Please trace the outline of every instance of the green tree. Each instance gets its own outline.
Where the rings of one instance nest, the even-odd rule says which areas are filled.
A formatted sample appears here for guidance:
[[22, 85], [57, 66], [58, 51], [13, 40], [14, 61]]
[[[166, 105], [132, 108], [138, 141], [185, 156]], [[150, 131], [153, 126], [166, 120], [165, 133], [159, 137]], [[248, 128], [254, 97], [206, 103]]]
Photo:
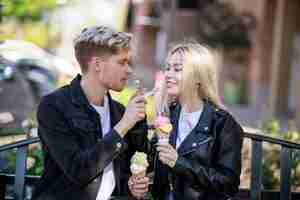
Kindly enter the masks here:
[[59, 1], [60, 0], [2, 0], [2, 16], [5, 17], [14, 17], [19, 21], [23, 22], [28, 20], [31, 21], [38, 21], [42, 19], [44, 13], [53, 9], [58, 5]]
[[255, 28], [256, 23], [255, 18], [252, 14], [248, 13], [238, 13], [231, 3], [226, 3], [219, 1], [210, 0], [210, 2], [203, 5], [199, 11], [199, 20], [200, 26], [199, 35], [199, 39], [208, 44], [212, 46], [221, 46], [226, 48], [245, 47], [249, 47], [251, 43], [250, 41], [249, 32], [250, 31]]

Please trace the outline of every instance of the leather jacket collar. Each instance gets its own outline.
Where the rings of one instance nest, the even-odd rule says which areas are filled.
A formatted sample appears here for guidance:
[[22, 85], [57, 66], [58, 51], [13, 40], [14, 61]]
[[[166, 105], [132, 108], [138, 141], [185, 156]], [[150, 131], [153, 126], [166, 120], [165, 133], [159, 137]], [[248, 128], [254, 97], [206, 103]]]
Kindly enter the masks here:
[[[192, 131], [186, 138], [178, 148], [178, 152], [179, 154], [183, 154], [195, 148], [200, 144], [209, 138], [211, 139], [213, 136], [214, 138], [213, 131], [211, 131], [211, 124], [212, 124], [215, 112], [216, 109], [212, 103], [208, 101], [204, 101], [204, 104], [203, 111], [198, 122], [196, 126]], [[182, 109], [180, 104], [177, 104], [177, 105], [171, 114], [171, 119], [172, 123], [174, 126], [173, 130], [171, 133], [170, 138], [170, 142], [173, 147], [177, 146], [176, 145], [176, 140], [178, 132], [179, 117], [181, 109]]]
[[[95, 113], [96, 111], [95, 110], [90, 104], [86, 96], [85, 95], [81, 86], [80, 83], [82, 77], [79, 73], [71, 82], [70, 86], [71, 90], [71, 102], [78, 106], [82, 106], [94, 111]], [[119, 109], [118, 111], [115, 105], [114, 106], [115, 103], [112, 98], [109, 92], [107, 92], [108, 99], [109, 101], [109, 105], [111, 117], [111, 127], [114, 127], [118, 121], [120, 121], [122, 115], [119, 114]]]

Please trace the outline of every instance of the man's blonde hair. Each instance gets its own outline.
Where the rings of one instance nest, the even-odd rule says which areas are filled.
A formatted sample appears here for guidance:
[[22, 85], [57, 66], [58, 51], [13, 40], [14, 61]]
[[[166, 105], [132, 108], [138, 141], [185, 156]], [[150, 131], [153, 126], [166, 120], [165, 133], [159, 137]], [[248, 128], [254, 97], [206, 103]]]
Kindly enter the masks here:
[[104, 26], [91, 26], [93, 27], [84, 28], [78, 36], [74, 40], [75, 56], [80, 65], [82, 72], [87, 72], [87, 64], [92, 56], [99, 55], [112, 54], [116, 54], [119, 50], [124, 49], [129, 49], [130, 43], [132, 36], [131, 34], [123, 32], [118, 32], [108, 27]]
[[221, 103], [218, 90], [217, 67], [217, 59], [215, 53], [208, 47], [195, 42], [185, 42], [174, 45], [170, 50], [168, 54], [168, 58], [177, 53], [181, 56], [183, 64], [183, 70], [182, 81], [180, 85], [181, 94], [184, 99], [188, 99], [192, 96], [196, 95], [200, 98], [205, 99], [210, 101], [219, 107], [223, 107], [222, 103]]

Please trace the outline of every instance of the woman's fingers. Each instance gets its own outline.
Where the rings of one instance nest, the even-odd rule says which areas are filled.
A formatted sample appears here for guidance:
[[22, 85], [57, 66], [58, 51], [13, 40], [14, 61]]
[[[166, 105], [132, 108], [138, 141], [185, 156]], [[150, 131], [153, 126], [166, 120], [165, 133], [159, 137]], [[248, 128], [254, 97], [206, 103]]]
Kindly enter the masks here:
[[159, 153], [159, 159], [165, 164], [171, 167], [171, 168], [174, 167], [178, 157], [177, 151], [169, 144], [160, 144], [157, 146], [157, 150]]
[[169, 159], [171, 159], [176, 158], [177, 152], [169, 148], [158, 148], [159, 153], [159, 157], [163, 157]]
[[159, 143], [158, 146], [162, 148], [168, 148], [169, 149], [174, 147], [172, 146], [168, 143]]
[[158, 144], [157, 149], [157, 151], [162, 152], [166, 152], [164, 153], [171, 152], [175, 152], [176, 151], [170, 144], [166, 144], [160, 143], [162, 144]]
[[159, 157], [163, 159], [164, 160], [165, 160], [169, 161], [174, 159], [175, 157], [175, 155], [174, 154], [166, 153], [161, 153], [160, 151], [159, 156]]
[[159, 158], [163, 164], [165, 164], [172, 168], [175, 166], [177, 159], [177, 157], [175, 156], [171, 156], [173, 157], [161, 155]]
[[163, 147], [158, 146], [157, 149], [158, 152], [162, 152], [167, 153], [171, 151], [170, 149]]

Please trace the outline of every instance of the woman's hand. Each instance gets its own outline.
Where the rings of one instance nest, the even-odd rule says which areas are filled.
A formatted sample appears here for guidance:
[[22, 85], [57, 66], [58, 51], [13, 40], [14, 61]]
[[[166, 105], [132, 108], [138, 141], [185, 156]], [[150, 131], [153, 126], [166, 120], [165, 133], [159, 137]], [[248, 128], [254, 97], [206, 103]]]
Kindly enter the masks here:
[[149, 178], [147, 177], [136, 177], [132, 176], [129, 178], [128, 185], [129, 189], [131, 193], [135, 198], [140, 199], [144, 197], [144, 196], [148, 191], [149, 182]]
[[171, 168], [173, 168], [175, 165], [178, 158], [178, 154], [176, 150], [168, 143], [158, 143], [157, 151], [159, 152], [159, 158], [161, 161], [163, 163], [167, 165]]

